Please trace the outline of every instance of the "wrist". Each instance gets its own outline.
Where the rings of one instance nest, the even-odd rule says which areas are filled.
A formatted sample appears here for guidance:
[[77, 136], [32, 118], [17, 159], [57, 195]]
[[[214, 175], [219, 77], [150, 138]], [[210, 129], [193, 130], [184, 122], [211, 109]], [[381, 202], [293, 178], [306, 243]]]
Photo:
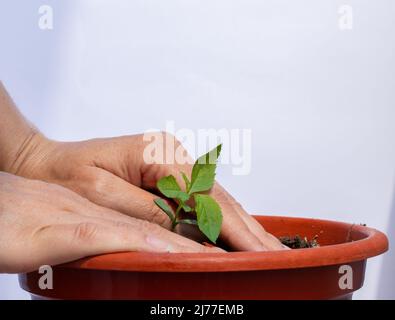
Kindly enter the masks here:
[[40, 132], [36, 128], [33, 128], [17, 139], [20, 142], [16, 144], [13, 151], [8, 158], [6, 158], [3, 164], [1, 164], [0, 170], [16, 175], [31, 178], [38, 178], [39, 175], [44, 163], [48, 160], [50, 154], [57, 142], [48, 139]]
[[4, 171], [9, 173], [23, 175], [22, 172], [26, 171], [28, 173], [29, 168], [34, 167], [43, 157], [52, 143], [39, 132], [30, 122], [25, 119], [6, 90], [1, 81], [0, 82], [0, 167], [0, 171]]

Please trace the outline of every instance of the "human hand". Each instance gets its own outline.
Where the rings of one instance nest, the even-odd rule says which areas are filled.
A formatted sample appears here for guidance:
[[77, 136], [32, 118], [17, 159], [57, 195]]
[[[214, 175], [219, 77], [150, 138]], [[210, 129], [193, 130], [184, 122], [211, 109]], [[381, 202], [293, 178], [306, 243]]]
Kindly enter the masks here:
[[[180, 185], [185, 185], [179, 175], [181, 171], [190, 176], [192, 169], [192, 162], [184, 163], [165, 164], [147, 163], [143, 156], [145, 149], [149, 143], [143, 139], [143, 135], [127, 136], [114, 138], [98, 139], [80, 142], [63, 143], [51, 141], [45, 138], [40, 134], [36, 134], [20, 154], [21, 160], [17, 161], [11, 171], [18, 175], [60, 184], [76, 192], [97, 204], [123, 213], [129, 216], [150, 221], [170, 230], [171, 223], [168, 217], [154, 204], [156, 183], [160, 178], [172, 174], [177, 178]], [[287, 249], [275, 237], [265, 231], [263, 227], [238, 204], [217, 182], [210, 192], [222, 208], [223, 222], [220, 238], [235, 250], [261, 251]], [[178, 152], [186, 153], [178, 141], [173, 137], [168, 135], [163, 141], [172, 142]]]
[[88, 256], [105, 253], [127, 251], [170, 252], [218, 252], [219, 248], [209, 248], [167, 230], [147, 221], [133, 218], [109, 209], [98, 206], [62, 186], [31, 180], [0, 172], [0, 273], [18, 273], [36, 270], [42, 265], [55, 265]]

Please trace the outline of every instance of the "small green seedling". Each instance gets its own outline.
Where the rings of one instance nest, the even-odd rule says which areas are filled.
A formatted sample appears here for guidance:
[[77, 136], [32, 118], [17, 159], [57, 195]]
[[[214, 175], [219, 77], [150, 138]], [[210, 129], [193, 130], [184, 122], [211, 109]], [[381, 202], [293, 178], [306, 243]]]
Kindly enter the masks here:
[[[193, 167], [191, 178], [189, 179], [185, 173], [180, 173], [185, 183], [185, 193], [181, 188], [173, 175], [166, 176], [157, 182], [157, 187], [162, 194], [167, 198], [175, 200], [178, 204], [175, 213], [170, 206], [161, 198], [153, 200], [169, 217], [172, 222], [173, 229], [180, 223], [197, 225], [202, 233], [206, 235], [209, 240], [215, 243], [221, 231], [222, 219], [221, 209], [217, 202], [210, 196], [202, 193], [210, 190], [213, 186], [215, 178], [216, 164], [218, 158], [220, 154], [222, 145], [219, 145], [209, 152], [197, 159]], [[185, 212], [196, 214], [196, 219], [180, 219], [180, 214], [182, 210]], [[195, 205], [194, 207], [189, 206], [187, 202], [193, 197]]]

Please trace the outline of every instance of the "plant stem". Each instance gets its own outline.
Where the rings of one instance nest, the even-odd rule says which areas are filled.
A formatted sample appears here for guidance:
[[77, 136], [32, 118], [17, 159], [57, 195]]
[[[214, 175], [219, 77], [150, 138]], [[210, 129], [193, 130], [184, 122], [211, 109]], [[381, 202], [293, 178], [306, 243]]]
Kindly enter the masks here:
[[182, 219], [178, 221], [178, 224], [182, 224], [181, 223], [183, 224], [198, 225], [198, 224], [197, 220], [193, 219]]
[[178, 206], [176, 210], [174, 219], [172, 224], [172, 228], [174, 231], [174, 229], [177, 225], [179, 222], [179, 213], [182, 208], [182, 204], [183, 205], [180, 201], [180, 204]]

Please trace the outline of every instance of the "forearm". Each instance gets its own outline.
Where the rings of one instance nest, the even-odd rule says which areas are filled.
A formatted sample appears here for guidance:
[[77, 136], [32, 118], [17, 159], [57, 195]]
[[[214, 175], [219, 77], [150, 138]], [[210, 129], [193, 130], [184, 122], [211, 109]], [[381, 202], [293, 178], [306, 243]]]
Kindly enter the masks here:
[[30, 156], [34, 148], [43, 138], [39, 131], [21, 115], [8, 93], [0, 80], [0, 171], [4, 171], [16, 174], [20, 166], [25, 162], [28, 155]]

